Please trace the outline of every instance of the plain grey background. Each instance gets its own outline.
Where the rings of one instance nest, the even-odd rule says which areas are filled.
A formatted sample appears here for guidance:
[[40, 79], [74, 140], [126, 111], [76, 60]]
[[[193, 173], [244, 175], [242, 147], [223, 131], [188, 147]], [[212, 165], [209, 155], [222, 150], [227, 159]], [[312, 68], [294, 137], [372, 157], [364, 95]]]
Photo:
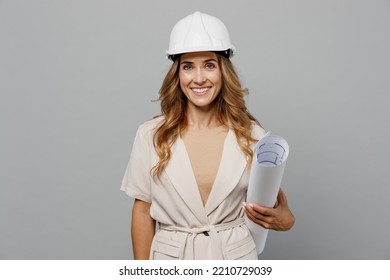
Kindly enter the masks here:
[[159, 87], [170, 63], [164, 58], [171, 28], [181, 18], [197, 10], [219, 17], [227, 26], [237, 51], [233, 61], [244, 85], [251, 91], [246, 104], [266, 129], [286, 137], [291, 147], [282, 185], [288, 197], [290, 207], [296, 216], [296, 226], [289, 232], [270, 232], [262, 259], [390, 259], [390, 175], [389, 123], [390, 117], [390, 0], [317, 0], [183, 1], [179, 0], [151, 1], [100, 0], [46, 1], [0, 0], [0, 122], [1, 126], [0, 165], [0, 259], [130, 259], [132, 254], [129, 230], [132, 200], [119, 190], [138, 124], [159, 114], [159, 103], [150, 101], [158, 98]]

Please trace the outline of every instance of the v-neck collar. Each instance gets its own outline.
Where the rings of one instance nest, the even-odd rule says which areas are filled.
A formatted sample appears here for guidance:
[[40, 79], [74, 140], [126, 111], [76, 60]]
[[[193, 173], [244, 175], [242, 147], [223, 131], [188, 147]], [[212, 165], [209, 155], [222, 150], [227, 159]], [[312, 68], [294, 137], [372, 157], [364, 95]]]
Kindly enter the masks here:
[[223, 150], [218, 170], [210, 193], [205, 206], [203, 206], [202, 200], [192, 167], [185, 145], [181, 137], [178, 137], [171, 149], [172, 153], [171, 158], [165, 170], [175, 188], [185, 202], [198, 219], [204, 223], [208, 223], [208, 215], [225, 199], [238, 183], [247, 164], [246, 159], [238, 144], [233, 130], [229, 129], [224, 142]]

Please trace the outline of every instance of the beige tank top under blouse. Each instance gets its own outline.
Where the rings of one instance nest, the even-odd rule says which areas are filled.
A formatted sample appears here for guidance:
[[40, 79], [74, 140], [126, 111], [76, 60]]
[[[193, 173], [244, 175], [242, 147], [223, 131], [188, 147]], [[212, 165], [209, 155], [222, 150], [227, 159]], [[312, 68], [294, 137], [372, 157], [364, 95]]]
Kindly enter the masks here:
[[225, 139], [228, 132], [228, 127], [224, 126], [218, 126], [220, 127], [205, 131], [187, 131], [181, 136], [185, 145], [192, 167], [195, 178], [199, 189], [203, 204], [205, 205], [214, 183], [221, 159]]

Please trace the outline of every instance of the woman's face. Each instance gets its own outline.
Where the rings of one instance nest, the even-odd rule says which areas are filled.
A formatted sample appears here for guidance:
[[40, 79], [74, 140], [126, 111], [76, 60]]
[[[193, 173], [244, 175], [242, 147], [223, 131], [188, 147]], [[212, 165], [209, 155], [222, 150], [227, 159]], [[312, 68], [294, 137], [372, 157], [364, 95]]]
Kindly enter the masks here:
[[188, 100], [188, 105], [204, 109], [209, 109], [212, 103], [220, 92], [222, 85], [222, 77], [217, 56], [214, 52], [196, 52], [184, 54], [180, 57], [180, 68], [179, 72], [180, 86], [183, 92], [186, 96]]

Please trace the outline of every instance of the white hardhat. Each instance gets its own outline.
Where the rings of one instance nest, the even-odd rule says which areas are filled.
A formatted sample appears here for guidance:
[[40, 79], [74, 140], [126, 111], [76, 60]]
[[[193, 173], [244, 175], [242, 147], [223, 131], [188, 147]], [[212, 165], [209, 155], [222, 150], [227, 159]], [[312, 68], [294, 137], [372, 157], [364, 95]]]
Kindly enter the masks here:
[[222, 52], [227, 57], [234, 56], [235, 48], [231, 43], [229, 34], [227, 28], [221, 20], [215, 17], [200, 12], [196, 12], [182, 19], [176, 23], [171, 32], [169, 44], [169, 48], [166, 53], [168, 58], [175, 60], [175, 55], [191, 52], [204, 51], [213, 51]]

